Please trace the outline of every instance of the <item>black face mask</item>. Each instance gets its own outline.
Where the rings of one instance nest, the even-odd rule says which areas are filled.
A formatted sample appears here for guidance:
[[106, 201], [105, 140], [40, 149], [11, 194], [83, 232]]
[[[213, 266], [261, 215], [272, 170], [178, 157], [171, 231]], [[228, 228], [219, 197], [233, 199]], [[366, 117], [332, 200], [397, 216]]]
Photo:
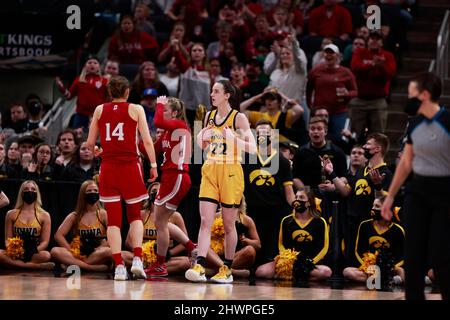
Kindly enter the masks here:
[[36, 116], [40, 113], [41, 109], [41, 106], [39, 102], [32, 102], [34, 103], [30, 103], [29, 107], [28, 105], [28, 110], [31, 116]]
[[271, 136], [269, 135], [258, 135], [257, 138], [258, 145], [267, 146], [271, 144]]
[[91, 205], [95, 204], [99, 199], [99, 193], [95, 192], [91, 192], [93, 193], [86, 193], [85, 195], [85, 199], [88, 204]]
[[369, 149], [365, 149], [364, 147], [364, 157], [368, 160], [369, 160], [375, 155], [369, 152], [371, 151]]
[[410, 116], [415, 116], [422, 103], [422, 101], [416, 97], [412, 97], [414, 98], [409, 98], [406, 103], [404, 108], [404, 112]]
[[25, 203], [30, 204], [34, 203], [36, 201], [37, 197], [37, 192], [31, 191], [24, 191], [23, 194], [23, 199]]
[[371, 216], [373, 220], [378, 221], [383, 219], [381, 215], [381, 210], [376, 209], [372, 209], [371, 212]]
[[149, 195], [150, 198], [149, 199], [150, 203], [153, 203], [154, 202], [156, 198], [157, 192], [155, 189], [154, 191], [152, 191]]
[[299, 200], [295, 200], [292, 202], [292, 206], [295, 211], [299, 213], [303, 213], [307, 210], [306, 203], [307, 202]]

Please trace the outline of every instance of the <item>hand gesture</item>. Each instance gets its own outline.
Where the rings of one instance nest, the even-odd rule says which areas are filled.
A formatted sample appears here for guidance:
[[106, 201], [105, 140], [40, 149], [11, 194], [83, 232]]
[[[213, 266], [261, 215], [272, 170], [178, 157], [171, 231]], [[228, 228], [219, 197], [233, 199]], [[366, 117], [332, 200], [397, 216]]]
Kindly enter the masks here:
[[331, 174], [333, 171], [334, 170], [333, 165], [331, 161], [328, 157], [319, 157], [322, 163], [322, 166], [327, 174]]
[[230, 140], [234, 140], [236, 136], [235, 135], [233, 131], [227, 126], [222, 130], [222, 134], [225, 139], [225, 140], [229, 141]]
[[321, 191], [330, 192], [334, 192], [336, 189], [335, 185], [329, 180], [326, 180], [325, 182], [318, 185], [318, 186]]
[[30, 164], [29, 162], [28, 168], [27, 168], [30, 173], [36, 172], [37, 166], [38, 166], [37, 163], [33, 162], [31, 162]]
[[63, 166], [64, 164], [64, 157], [65, 156], [62, 155], [58, 156], [55, 160], [55, 164]]
[[32, 157], [31, 153], [27, 152], [25, 153], [23, 153], [22, 156], [21, 161], [22, 165], [24, 168], [28, 168], [28, 166], [31, 162], [32, 161]]
[[279, 56], [281, 52], [281, 48], [279, 44], [278, 45], [278, 41], [274, 41], [272, 45], [271, 46], [271, 50], [277, 57]]
[[157, 97], [157, 99], [156, 103], [158, 104], [161, 104], [166, 105], [168, 101], [168, 98], [165, 96], [161, 96]]
[[385, 177], [385, 173], [381, 174], [380, 173], [378, 169], [372, 169], [374, 170], [370, 170], [369, 175], [374, 185], [381, 185], [382, 182]]
[[150, 183], [154, 182], [157, 178], [158, 177], [158, 173], [157, 168], [151, 168], [150, 171], [150, 176], [148, 180], [146, 180]]
[[394, 200], [392, 196], [388, 195], [385, 199], [381, 210], [381, 216], [387, 221], [391, 221], [393, 214], [391, 209], [393, 205]]

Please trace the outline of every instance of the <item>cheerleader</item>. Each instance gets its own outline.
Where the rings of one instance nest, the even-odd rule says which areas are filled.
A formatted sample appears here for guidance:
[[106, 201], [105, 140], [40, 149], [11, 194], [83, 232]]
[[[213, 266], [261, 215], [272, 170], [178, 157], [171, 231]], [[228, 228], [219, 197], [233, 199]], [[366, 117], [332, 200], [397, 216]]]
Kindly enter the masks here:
[[33, 181], [29, 180], [22, 183], [19, 190], [15, 208], [7, 212], [5, 220], [5, 242], [6, 250], [0, 250], [0, 265], [13, 268], [50, 270], [54, 268], [54, 263], [50, 262], [51, 257], [50, 253], [46, 250], [50, 240], [51, 224], [50, 214], [42, 208], [41, 196], [38, 185]]
[[[65, 219], [56, 232], [54, 237], [59, 247], [54, 247], [51, 251], [52, 258], [65, 266], [76, 265], [82, 269], [88, 271], [107, 271], [112, 261], [112, 254], [106, 240], [107, 218], [106, 211], [100, 207], [98, 187], [94, 180], [86, 180], [81, 186], [75, 211], [70, 213]], [[70, 243], [67, 239], [69, 235], [72, 239]]]

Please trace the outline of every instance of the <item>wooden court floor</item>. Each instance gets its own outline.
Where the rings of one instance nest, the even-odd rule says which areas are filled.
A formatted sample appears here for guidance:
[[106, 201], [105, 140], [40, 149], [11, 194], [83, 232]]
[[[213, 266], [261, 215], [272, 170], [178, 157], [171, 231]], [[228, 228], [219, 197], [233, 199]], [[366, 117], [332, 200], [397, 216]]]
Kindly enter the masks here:
[[[181, 276], [172, 277], [164, 281], [146, 281], [142, 280], [112, 281], [112, 275], [106, 274], [85, 273], [80, 276], [78, 283], [73, 277], [65, 273], [58, 277], [49, 271], [23, 272], [0, 270], [0, 300], [400, 300], [404, 299], [403, 288], [395, 288], [390, 292], [369, 290], [363, 286], [358, 286], [346, 284], [341, 289], [334, 289], [328, 284], [310, 284], [308, 288], [301, 288], [293, 286], [291, 282], [277, 282], [257, 279], [255, 285], [249, 285], [248, 279], [236, 279], [232, 285], [206, 283], [202, 284], [189, 283]], [[440, 300], [440, 294], [431, 287], [427, 287], [427, 299], [434, 300]]]

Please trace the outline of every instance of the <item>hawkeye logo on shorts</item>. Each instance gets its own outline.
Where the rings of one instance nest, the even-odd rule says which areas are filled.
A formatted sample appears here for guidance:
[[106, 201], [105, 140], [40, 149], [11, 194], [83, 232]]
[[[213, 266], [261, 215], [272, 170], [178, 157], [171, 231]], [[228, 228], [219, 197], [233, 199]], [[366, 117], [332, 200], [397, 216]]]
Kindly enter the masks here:
[[359, 179], [356, 184], [355, 187], [355, 191], [356, 195], [370, 195], [372, 190], [371, 191], [371, 187], [368, 184], [367, 180], [365, 179]]
[[311, 242], [313, 241], [313, 237], [312, 236], [308, 231], [304, 230], [297, 230], [292, 233], [292, 239], [297, 242]]
[[272, 186], [275, 184], [275, 180], [271, 173], [268, 171], [261, 169], [257, 169], [253, 171], [252, 171], [250, 175], [250, 183], [254, 184], [257, 186]]

